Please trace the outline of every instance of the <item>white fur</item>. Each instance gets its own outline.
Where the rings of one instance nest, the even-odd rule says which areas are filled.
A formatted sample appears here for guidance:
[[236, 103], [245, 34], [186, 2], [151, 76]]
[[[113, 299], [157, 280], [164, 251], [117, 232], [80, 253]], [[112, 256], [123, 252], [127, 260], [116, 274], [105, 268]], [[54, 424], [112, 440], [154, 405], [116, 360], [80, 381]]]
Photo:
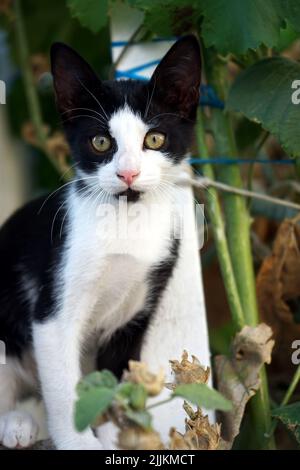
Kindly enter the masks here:
[[[118, 150], [112, 161], [98, 170], [98, 184], [107, 196], [101, 199], [102, 203], [97, 209], [90, 199], [83, 198], [71, 191], [69, 201], [70, 222], [66, 252], [61, 264], [57, 281], [57, 301], [54, 314], [50, 319], [42, 323], [34, 323], [33, 329], [34, 347], [43, 394], [47, 410], [50, 435], [59, 449], [99, 449], [116, 446], [107, 431], [99, 430], [99, 436], [107, 435], [101, 442], [89, 430], [80, 434], [74, 430], [74, 405], [76, 398], [75, 388], [81, 376], [80, 359], [93, 343], [92, 339], [96, 334], [99, 342], [106, 340], [120, 327], [132, 319], [145, 303], [147, 291], [146, 278], [152, 266], [169, 256], [171, 221], [167, 216], [173, 209], [174, 201], [182, 206], [186, 203], [185, 216], [192, 222], [193, 199], [191, 189], [177, 189], [173, 184], [184, 166], [173, 165], [160, 151], [143, 150], [144, 136], [148, 129], [140, 117], [135, 115], [127, 106], [111, 118], [110, 130], [118, 145]], [[189, 237], [182, 241], [179, 259], [168, 287], [164, 293], [154, 320], [149, 329], [142, 350], [142, 357], [154, 370], [162, 365], [167, 370], [169, 359], [180, 358], [183, 348], [198, 356], [205, 366], [209, 364], [209, 353], [196, 239], [196, 235], [191, 225]], [[149, 240], [149, 226], [143, 223], [136, 236], [134, 217], [128, 221], [126, 237], [116, 233], [116, 223], [123, 227], [126, 210], [112, 195], [128, 188], [117, 176], [118, 171], [135, 169], [140, 172], [133, 185], [133, 189], [144, 191], [141, 202], [144, 208], [156, 207], [151, 218], [151, 236]], [[155, 418], [158, 427], [166, 441], [169, 426], [176, 425], [182, 430], [184, 423], [183, 412], [177, 402], [163, 409], [160, 408]], [[103, 209], [105, 201], [113, 206], [114, 217], [103, 225]], [[134, 203], [129, 210], [137, 210], [139, 203]], [[99, 329], [103, 334], [99, 338]]]
[[35, 443], [37, 438], [38, 432], [38, 427], [31, 415], [25, 412], [19, 411], [11, 411], [7, 413], [0, 416], [0, 441], [5, 446], [12, 449], [17, 448], [25, 448], [30, 446]]

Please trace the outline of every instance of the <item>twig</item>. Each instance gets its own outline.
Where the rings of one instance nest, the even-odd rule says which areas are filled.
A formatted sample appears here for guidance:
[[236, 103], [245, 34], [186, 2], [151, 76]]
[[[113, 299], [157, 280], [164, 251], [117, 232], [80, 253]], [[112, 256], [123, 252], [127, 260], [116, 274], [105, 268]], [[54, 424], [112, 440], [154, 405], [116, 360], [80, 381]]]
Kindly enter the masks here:
[[24, 84], [27, 100], [30, 116], [34, 127], [37, 138], [39, 148], [42, 149], [58, 172], [58, 173], [62, 173], [60, 164], [56, 157], [47, 149], [47, 136], [44, 127], [40, 105], [33, 78], [32, 72], [29, 61], [29, 51], [27, 39], [24, 26], [20, 0], [15, 0], [14, 5], [14, 11], [15, 15], [14, 19], [14, 23], [16, 34], [16, 39], [23, 76]]
[[213, 180], [207, 177], [194, 177], [192, 178], [188, 177], [180, 180], [180, 184], [190, 184], [194, 186], [199, 188], [208, 187], [214, 187], [223, 191], [247, 197], [249, 197], [279, 205], [292, 208], [300, 211], [300, 205], [291, 201], [284, 200], [264, 194], [252, 191], [245, 189], [234, 187], [218, 181]]

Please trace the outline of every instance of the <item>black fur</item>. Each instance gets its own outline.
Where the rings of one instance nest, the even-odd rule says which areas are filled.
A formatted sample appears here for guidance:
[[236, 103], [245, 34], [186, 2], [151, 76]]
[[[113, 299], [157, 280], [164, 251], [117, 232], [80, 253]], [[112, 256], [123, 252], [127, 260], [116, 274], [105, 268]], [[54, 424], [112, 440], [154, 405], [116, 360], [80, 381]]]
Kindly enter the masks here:
[[145, 309], [137, 314], [125, 327], [120, 329], [114, 334], [109, 343], [99, 350], [97, 362], [97, 368], [100, 370], [105, 368], [110, 370], [120, 379], [124, 370], [128, 367], [128, 360], [140, 360], [141, 347], [145, 333], [159, 302], [160, 298], [166, 287], [177, 261], [180, 243], [179, 239], [173, 239], [169, 257], [154, 267], [149, 274], [148, 280], [149, 284], [149, 291]]
[[[164, 58], [148, 84], [137, 81], [101, 82], [89, 66], [75, 51], [63, 44], [55, 44], [51, 49], [52, 68], [57, 104], [75, 163], [86, 172], [92, 173], [96, 167], [111, 160], [118, 144], [114, 141], [112, 148], [100, 157], [94, 150], [90, 143], [91, 138], [100, 132], [108, 132], [106, 117], [110, 117], [115, 111], [126, 103], [155, 129], [167, 135], [162, 151], [176, 164], [181, 160], [191, 144], [198, 100], [200, 77], [200, 60], [199, 47], [196, 39], [191, 36], [179, 41]], [[66, 221], [61, 234], [61, 225], [66, 212], [66, 191], [62, 190], [48, 199], [42, 198], [28, 204], [13, 215], [0, 230], [0, 340], [5, 342], [8, 355], [20, 356], [31, 344], [31, 326], [33, 321], [46, 321], [49, 316], [55, 314], [54, 305], [57, 294], [54, 287], [57, 276], [57, 268], [64, 254], [64, 246], [68, 225]], [[158, 266], [153, 266], [148, 279], [149, 289], [147, 306], [124, 329], [117, 331], [109, 344], [99, 352], [98, 367], [109, 367], [119, 376], [130, 358], [138, 358], [143, 335], [171, 275], [178, 255], [179, 243], [174, 241], [168, 258]], [[28, 300], [24, 287], [24, 276], [29, 278], [37, 288], [37, 299]], [[132, 204], [139, 199], [139, 193], [130, 190], [126, 194]], [[79, 192], [84, 183], [80, 182], [75, 186]]]

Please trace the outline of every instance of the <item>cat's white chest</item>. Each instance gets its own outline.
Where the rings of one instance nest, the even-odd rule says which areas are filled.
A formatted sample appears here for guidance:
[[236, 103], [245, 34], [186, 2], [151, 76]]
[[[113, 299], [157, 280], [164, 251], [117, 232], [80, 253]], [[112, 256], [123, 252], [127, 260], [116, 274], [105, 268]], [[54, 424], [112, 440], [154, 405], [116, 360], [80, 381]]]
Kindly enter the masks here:
[[[115, 224], [106, 225], [93, 214], [83, 210], [79, 204], [74, 212], [72, 227], [68, 241], [67, 255], [62, 271], [64, 282], [71, 287], [65, 290], [71, 293], [81, 293], [81, 302], [79, 315], [84, 316], [85, 312], [92, 312], [86, 320], [86, 331], [91, 332], [100, 331], [103, 338], [108, 337], [115, 331], [131, 320], [138, 312], [142, 311], [145, 306], [149, 289], [149, 275], [152, 269], [168, 256], [170, 244], [169, 236], [170, 228], [169, 221], [160, 216], [158, 211], [156, 215], [157, 220], [150, 225], [156, 227], [155, 233], [149, 233], [150, 226], [139, 227], [135, 232], [127, 221], [127, 233], [118, 232]], [[84, 298], [88, 299], [89, 305], [85, 305]]]

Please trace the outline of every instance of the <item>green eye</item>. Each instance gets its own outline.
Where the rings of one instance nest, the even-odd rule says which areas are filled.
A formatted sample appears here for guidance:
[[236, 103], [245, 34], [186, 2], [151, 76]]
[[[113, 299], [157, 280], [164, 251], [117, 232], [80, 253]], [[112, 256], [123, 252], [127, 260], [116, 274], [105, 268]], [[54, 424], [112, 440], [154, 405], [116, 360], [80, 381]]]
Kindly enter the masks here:
[[110, 148], [112, 144], [111, 140], [108, 136], [102, 135], [96, 135], [96, 136], [92, 138], [91, 142], [94, 149], [98, 152], [104, 152], [110, 149]]
[[165, 135], [159, 132], [150, 132], [146, 134], [144, 142], [144, 146], [149, 149], [156, 150], [160, 149], [164, 144], [165, 142]]

